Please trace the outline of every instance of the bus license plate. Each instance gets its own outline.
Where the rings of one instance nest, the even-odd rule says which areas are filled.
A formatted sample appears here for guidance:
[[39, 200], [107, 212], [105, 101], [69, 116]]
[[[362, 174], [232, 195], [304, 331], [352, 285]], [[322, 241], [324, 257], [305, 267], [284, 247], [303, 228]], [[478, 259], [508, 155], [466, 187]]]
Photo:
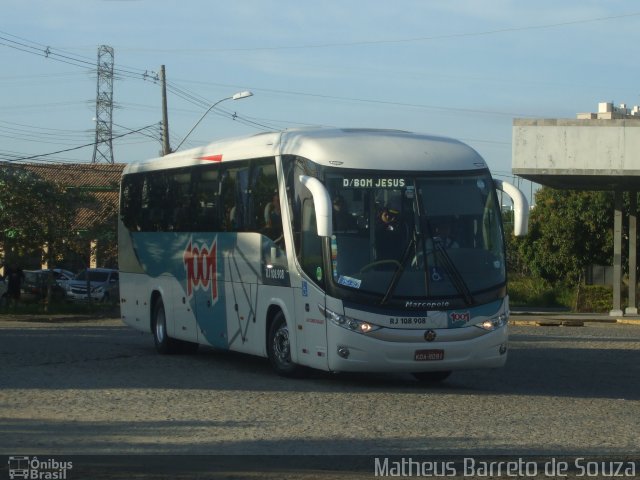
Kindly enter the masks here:
[[438, 349], [432, 349], [428, 350], [419, 350], [415, 351], [414, 360], [417, 361], [436, 361], [443, 360], [444, 356], [444, 350]]

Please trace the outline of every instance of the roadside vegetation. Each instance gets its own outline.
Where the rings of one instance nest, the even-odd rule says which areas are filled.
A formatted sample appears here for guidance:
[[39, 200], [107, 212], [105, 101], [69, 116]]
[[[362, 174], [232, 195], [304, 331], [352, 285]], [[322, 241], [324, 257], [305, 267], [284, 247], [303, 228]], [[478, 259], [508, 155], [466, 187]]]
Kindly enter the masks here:
[[576, 312], [605, 313], [612, 309], [612, 287], [600, 285], [581, 285], [577, 286], [561, 282], [551, 283], [537, 277], [518, 275], [510, 275], [508, 289], [510, 302], [510, 306], [542, 309], [549, 308]]
[[[505, 215], [510, 304], [517, 307], [540, 308], [561, 308], [577, 312], [606, 312], [612, 309], [612, 287], [603, 285], [587, 285], [585, 281], [587, 268], [591, 265], [613, 265], [613, 217], [614, 207], [612, 192], [594, 192], [559, 190], [543, 187], [536, 194], [535, 208], [531, 211], [528, 236], [521, 238], [516, 238], [509, 234], [509, 215]], [[623, 251], [622, 268], [628, 264], [627, 252]]]
[[[612, 265], [613, 249], [613, 220], [614, 204], [612, 192], [594, 192], [559, 190], [543, 187], [536, 193], [535, 206], [531, 211], [528, 236], [516, 239], [510, 232], [512, 220], [507, 212], [504, 216], [507, 247], [507, 268], [509, 276], [509, 293], [512, 306], [536, 308], [561, 308], [581, 312], [605, 312], [611, 309], [612, 296], [611, 287], [599, 285], [587, 285], [585, 271], [591, 265]], [[115, 263], [117, 248], [117, 211], [112, 211], [106, 219], [95, 214], [95, 224], [87, 231], [73, 232], [72, 219], [81, 207], [95, 210], [97, 199], [84, 192], [49, 183], [28, 172], [18, 169], [5, 168], [0, 171], [0, 244], [7, 257], [24, 258], [29, 252], [46, 244], [48, 265], [57, 265], [72, 251], [81, 252], [90, 239], [98, 239]], [[28, 313], [75, 313], [100, 312], [118, 307], [96, 305], [46, 302], [20, 305], [16, 309]], [[628, 264], [625, 244], [622, 254], [623, 269]], [[0, 312], [7, 311], [5, 306]]]

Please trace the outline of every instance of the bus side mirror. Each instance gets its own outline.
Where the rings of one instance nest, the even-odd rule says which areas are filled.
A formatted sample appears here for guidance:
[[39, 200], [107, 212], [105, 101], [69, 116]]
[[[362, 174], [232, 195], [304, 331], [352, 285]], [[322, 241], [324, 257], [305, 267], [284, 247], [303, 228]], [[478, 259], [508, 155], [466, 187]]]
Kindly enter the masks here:
[[313, 197], [317, 226], [317, 234], [322, 237], [331, 237], [333, 233], [332, 230], [332, 205], [330, 195], [322, 183], [316, 178], [304, 175], [300, 175], [299, 180], [311, 193]]
[[516, 186], [504, 181], [494, 179], [494, 184], [496, 189], [504, 192], [512, 199], [514, 208], [514, 236], [526, 236], [528, 229], [528, 213], [529, 215], [528, 201], [522, 192]]

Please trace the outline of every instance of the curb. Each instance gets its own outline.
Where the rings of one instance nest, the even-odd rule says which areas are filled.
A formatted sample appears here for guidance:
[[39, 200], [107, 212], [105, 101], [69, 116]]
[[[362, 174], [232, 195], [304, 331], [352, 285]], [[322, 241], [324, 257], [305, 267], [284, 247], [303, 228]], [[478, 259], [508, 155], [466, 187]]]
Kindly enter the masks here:
[[511, 321], [510, 319], [510, 325], [525, 326], [555, 327], [563, 326], [568, 327], [581, 327], [585, 325], [585, 321], [581, 320], [519, 320]]
[[640, 319], [627, 319], [621, 318], [623, 319], [617, 319], [617, 323], [622, 324], [629, 325], [633, 325], [640, 326]]
[[558, 327], [560, 326], [569, 327], [581, 327], [585, 325], [585, 323], [598, 323], [615, 324], [640, 326], [640, 319], [626, 319], [622, 318], [600, 319], [521, 319], [515, 319], [512, 317], [509, 321], [509, 325], [520, 326]]

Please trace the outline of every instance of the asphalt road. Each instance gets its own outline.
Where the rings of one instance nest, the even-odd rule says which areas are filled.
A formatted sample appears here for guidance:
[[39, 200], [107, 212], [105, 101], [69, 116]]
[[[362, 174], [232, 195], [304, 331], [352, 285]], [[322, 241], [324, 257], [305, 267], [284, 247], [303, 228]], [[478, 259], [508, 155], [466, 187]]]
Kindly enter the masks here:
[[271, 455], [539, 455], [544, 456], [631, 455], [640, 460], [640, 326], [587, 323], [581, 327], [511, 326], [510, 351], [507, 367], [497, 370], [475, 370], [456, 372], [443, 384], [428, 387], [405, 375], [312, 373], [308, 379], [284, 379], [272, 373], [267, 360], [204, 348], [194, 356], [161, 356], [155, 353], [152, 337], [124, 326], [118, 319], [42, 323], [7, 320], [0, 317], [0, 452], [6, 455], [46, 453], [50, 455], [134, 454]]

